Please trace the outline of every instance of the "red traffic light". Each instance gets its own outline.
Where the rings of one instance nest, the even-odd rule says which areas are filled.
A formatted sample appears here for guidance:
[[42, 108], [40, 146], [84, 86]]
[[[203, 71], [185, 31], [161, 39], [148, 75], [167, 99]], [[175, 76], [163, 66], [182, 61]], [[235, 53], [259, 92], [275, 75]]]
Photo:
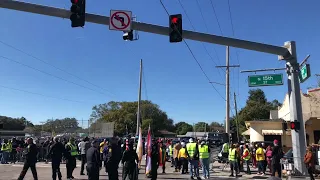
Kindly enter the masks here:
[[79, 0], [71, 0], [71, 3], [76, 4], [77, 4]]
[[178, 17], [173, 17], [171, 20], [172, 23], [177, 24], [178, 22]]
[[291, 129], [295, 129], [296, 127], [295, 122], [291, 122], [290, 125]]

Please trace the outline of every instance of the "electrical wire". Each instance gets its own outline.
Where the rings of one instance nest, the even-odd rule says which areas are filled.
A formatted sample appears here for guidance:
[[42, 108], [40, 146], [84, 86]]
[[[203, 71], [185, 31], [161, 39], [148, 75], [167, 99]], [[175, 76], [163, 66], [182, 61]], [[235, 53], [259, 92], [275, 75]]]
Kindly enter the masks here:
[[[209, 32], [209, 29], [206, 22], [205, 23], [205, 19], [200, 5], [199, 0], [197, 0], [197, 5], [199, 10], [204, 23], [206, 28], [206, 32]], [[179, 0], [179, 3], [183, 10], [186, 15], [186, 16], [194, 31], [196, 31], [194, 26], [192, 24], [191, 20], [187, 14], [186, 10], [181, 2], [181, 0]], [[215, 62], [213, 58], [210, 54], [208, 50], [203, 42], [200, 43], [203, 45], [203, 46], [205, 50], [215, 65], [218, 66], [216, 62]], [[215, 48], [213, 48], [213, 49], [215, 53], [219, 64], [221, 64], [218, 54]], [[222, 79], [222, 76], [219, 70], [218, 72], [219, 74]], [[221, 71], [223, 70], [221, 69], [220, 69]]]
[[[188, 44], [185, 39], [182, 39], [184, 43], [185, 43], [193, 58], [196, 62], [204, 75], [208, 81], [209, 82], [211, 82], [210, 79], [203, 69], [201, 65], [195, 56], [193, 52]], [[213, 88], [224, 101], [226, 101], [226, 100], [220, 93], [212, 83], [210, 83]], [[170, 15], [168, 11], [162, 1], [163, 0], [160, 0], [160, 2], [162, 6], [166, 12], [168, 16], [169, 18], [170, 16]], [[181, 33], [180, 36], [182, 36]]]
[[220, 30], [221, 35], [223, 36], [223, 34], [221, 26], [216, 12], [215, 9], [213, 2], [213, 0], [210, 0], [211, 6], [213, 10], [217, 23]]
[[[235, 37], [235, 33], [233, 20], [231, 11], [230, 0], [226, 1], [228, 2], [228, 6], [230, 21], [232, 30], [232, 34], [234, 38]], [[240, 82], [239, 84], [240, 78], [240, 72], [238, 68], [238, 85], [237, 83], [238, 87], [237, 86], [238, 90], [238, 97], [240, 93], [240, 88], [239, 86]], [[236, 53], [237, 63], [240, 64], [239, 58], [239, 54], [237, 50], [236, 49]]]
[[56, 99], [67, 101], [79, 103], [86, 103], [81, 101], [71, 100], [69, 99], [56, 97], [42, 94], [40, 93], [32, 92], [20, 89], [9, 87], [1, 85], [0, 86], [2, 88], [13, 90], [22, 92], [36, 95], [40, 96], [47, 97], [51, 98]]
[[30, 57], [32, 57], [32, 58], [42, 62], [43, 63], [54, 68], [67, 74], [76, 78], [89, 84], [94, 86], [107, 92], [112, 95], [116, 95], [102, 87], [92, 83], [91, 82], [80, 77], [71, 73], [56, 66], [50, 63], [35, 56], [20, 49], [16, 48], [16, 47], [5, 42], [1, 40], [0, 39], [0, 43], [1, 43], [6, 46], [11, 48], [24, 54]]
[[54, 77], [60, 80], [62, 80], [71, 84], [73, 84], [86, 89], [96, 92], [100, 94], [109, 95], [107, 94], [102, 92], [96, 91], [96, 90], [82, 85], [66, 79], [60, 77], [55, 75], [41, 70], [33, 67], [31, 66], [20, 62], [4, 56], [0, 55], [0, 58], [6, 59], [8, 60], [16, 63], [29, 68], [42, 73], [47, 75], [50, 76]]

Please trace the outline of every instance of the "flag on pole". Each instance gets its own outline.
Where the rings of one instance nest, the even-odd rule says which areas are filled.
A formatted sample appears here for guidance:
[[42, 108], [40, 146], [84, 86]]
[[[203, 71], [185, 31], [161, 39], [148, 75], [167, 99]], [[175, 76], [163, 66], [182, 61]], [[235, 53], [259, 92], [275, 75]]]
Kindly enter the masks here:
[[138, 142], [136, 152], [138, 156], [139, 161], [138, 168], [140, 168], [142, 158], [143, 154], [143, 147], [142, 136], [141, 127], [139, 127], [139, 131]]
[[149, 175], [151, 172], [151, 153], [152, 149], [151, 147], [152, 143], [151, 138], [151, 133], [150, 126], [149, 124], [147, 139], [147, 145], [146, 149], [147, 149], [146, 166], [146, 171], [145, 169], [146, 175]]

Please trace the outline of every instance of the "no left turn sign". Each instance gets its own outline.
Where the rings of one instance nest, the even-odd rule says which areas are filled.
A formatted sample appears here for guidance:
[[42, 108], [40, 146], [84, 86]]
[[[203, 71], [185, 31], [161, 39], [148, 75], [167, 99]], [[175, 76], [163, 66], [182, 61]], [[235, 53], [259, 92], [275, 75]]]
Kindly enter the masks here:
[[110, 11], [109, 28], [111, 30], [125, 31], [127, 32], [131, 30], [131, 22], [132, 12], [130, 11], [116, 10], [112, 10]]

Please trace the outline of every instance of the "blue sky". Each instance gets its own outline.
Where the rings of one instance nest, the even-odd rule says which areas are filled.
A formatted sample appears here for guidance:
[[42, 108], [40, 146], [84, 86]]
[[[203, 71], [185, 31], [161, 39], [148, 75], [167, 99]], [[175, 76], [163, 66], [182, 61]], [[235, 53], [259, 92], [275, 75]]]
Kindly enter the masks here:
[[[48, 73], [45, 74], [4, 58], [0, 58], [0, 80], [1, 84], [0, 91], [0, 114], [13, 117], [19, 117], [23, 116], [35, 123], [51, 118], [75, 117], [79, 119], [88, 119], [91, 113], [91, 108], [95, 105], [113, 100], [120, 101], [137, 101], [139, 60], [143, 58], [145, 82], [142, 95], [143, 99], [148, 99], [159, 105], [175, 122], [182, 121], [193, 123], [200, 121], [214, 121], [223, 122], [225, 115], [225, 102], [210, 85], [184, 43], [170, 44], [168, 36], [163, 36], [140, 32], [140, 40], [132, 42], [126, 42], [122, 40], [122, 32], [112, 31], [106, 26], [89, 23], [83, 28], [71, 28], [69, 19], [63, 19], [3, 9], [0, 9], [1, 24], [0, 29], [0, 40], [38, 58], [38, 60], [0, 43], [0, 56], [6, 57]], [[316, 78], [314, 74], [319, 73], [319, 55], [320, 30], [319, 21], [320, 13], [318, 9], [320, 2], [315, 0], [306, 2], [285, 0], [277, 1], [230, 0], [230, 4], [234, 31], [234, 37], [254, 41], [276, 45], [283, 45], [285, 41], [293, 40], [297, 42], [298, 57], [300, 61], [308, 54], [312, 55], [309, 60], [313, 76], [301, 86], [303, 92], [308, 87], [316, 84]], [[276, 56], [263, 53], [231, 48], [231, 64], [241, 64], [240, 68], [231, 70], [231, 93], [235, 92], [238, 96], [238, 103], [239, 109], [245, 105], [245, 101], [248, 95], [247, 73], [239, 73], [240, 70], [284, 67], [285, 62], [279, 62]], [[168, 26], [168, 16], [158, 0], [141, 0], [93, 1], [89, 0], [87, 4], [87, 12], [108, 16], [111, 9], [131, 10], [141, 22]], [[225, 77], [224, 72], [215, 68], [216, 64], [225, 65], [225, 47], [211, 44], [204, 44], [212, 58], [211, 59], [201, 43], [187, 40], [193, 52], [211, 81], [225, 83]], [[218, 24], [214, 15], [210, 0], [199, 0], [201, 12], [195, 0], [180, 0], [197, 32], [198, 31], [221, 35]], [[233, 33], [228, 8], [228, 1], [212, 1], [224, 36], [233, 37]], [[162, 0], [170, 14], [183, 13], [183, 28], [189, 30], [193, 29], [182, 9], [178, 0]], [[287, 90], [286, 85], [275, 87], [263, 87], [268, 99], [278, 99], [281, 103]], [[69, 9], [70, 5], [70, 0], [33, 0], [28, 2]], [[88, 81], [83, 81], [42, 62], [39, 59]], [[221, 95], [225, 97], [225, 86], [215, 85]], [[15, 90], [11, 90], [3, 87], [12, 88], [45, 95], [41, 96]], [[81, 102], [66, 101], [62, 98]], [[61, 99], [50, 98], [45, 96], [57, 97]], [[48, 74], [60, 77], [59, 79]], [[201, 10], [205, 20], [202, 19]]]

